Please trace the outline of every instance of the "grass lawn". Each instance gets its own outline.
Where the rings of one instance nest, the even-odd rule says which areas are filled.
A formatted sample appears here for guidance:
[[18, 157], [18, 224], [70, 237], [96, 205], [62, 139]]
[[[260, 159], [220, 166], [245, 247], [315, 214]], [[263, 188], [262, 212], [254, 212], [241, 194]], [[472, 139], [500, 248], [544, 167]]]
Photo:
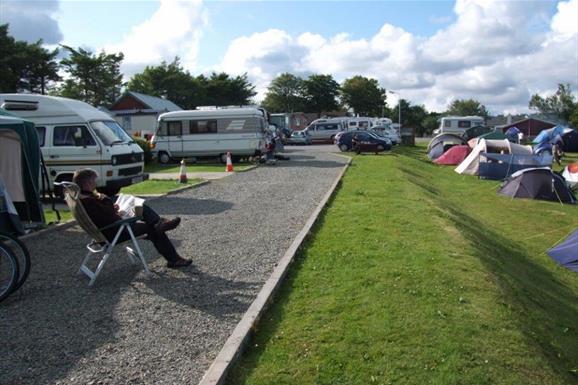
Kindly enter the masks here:
[[137, 195], [142, 194], [161, 194], [190, 185], [196, 184], [202, 181], [201, 179], [189, 179], [188, 183], [184, 184], [179, 182], [175, 180], [150, 180], [144, 181], [140, 183], [128, 186], [121, 189], [121, 193]]
[[[56, 212], [49, 208], [48, 208], [44, 210], [44, 212], [46, 223], [56, 222], [57, 220]], [[60, 223], [68, 221], [72, 219], [72, 215], [70, 211], [68, 211], [68, 207], [66, 210], [59, 210], [60, 218]], [[48, 204], [46, 207], [50, 207]]]
[[229, 377], [229, 384], [465, 384], [514, 384], [559, 385], [578, 384], [578, 274], [555, 264], [544, 252], [578, 226], [578, 207], [551, 202], [512, 199], [495, 193], [499, 183], [456, 174], [452, 168], [434, 165], [426, 159], [424, 147], [401, 147], [386, 156], [361, 155], [356, 157], [313, 235], [293, 266], [274, 304], [261, 320], [251, 345]]
[[[226, 165], [218, 163], [201, 163], [199, 164], [187, 164], [186, 168], [188, 172], [225, 172]], [[174, 164], [163, 165], [155, 162], [145, 165], [145, 172], [150, 173], [180, 173], [180, 165]], [[254, 165], [252, 163], [234, 164], [234, 171], [242, 171]]]

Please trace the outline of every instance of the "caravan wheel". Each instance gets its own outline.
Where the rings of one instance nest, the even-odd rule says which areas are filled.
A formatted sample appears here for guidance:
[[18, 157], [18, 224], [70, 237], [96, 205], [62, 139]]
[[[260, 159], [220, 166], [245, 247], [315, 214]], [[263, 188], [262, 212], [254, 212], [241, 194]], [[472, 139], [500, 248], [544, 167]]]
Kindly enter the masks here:
[[160, 152], [158, 156], [158, 159], [159, 163], [163, 164], [167, 164], [169, 163], [171, 159], [169, 155], [165, 152]]

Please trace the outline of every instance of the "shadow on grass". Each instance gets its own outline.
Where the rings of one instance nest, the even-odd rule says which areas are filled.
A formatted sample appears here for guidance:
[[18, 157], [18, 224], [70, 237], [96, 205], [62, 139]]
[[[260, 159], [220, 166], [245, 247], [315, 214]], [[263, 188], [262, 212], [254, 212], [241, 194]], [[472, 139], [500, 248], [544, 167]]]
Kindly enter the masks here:
[[408, 181], [429, 194], [431, 200], [441, 210], [443, 217], [452, 223], [455, 227], [470, 244], [476, 256], [493, 275], [503, 294], [505, 305], [509, 307], [516, 318], [518, 326], [529, 342], [539, 350], [555, 372], [563, 373], [569, 384], [578, 382], [578, 375], [572, 371], [576, 369], [576, 348], [578, 344], [578, 331], [576, 327], [578, 297], [555, 277], [552, 273], [533, 261], [531, 256], [525, 251], [521, 244], [509, 239], [463, 211], [442, 196], [439, 191], [419, 177], [417, 173], [409, 173], [402, 168], [403, 172], [410, 175]]

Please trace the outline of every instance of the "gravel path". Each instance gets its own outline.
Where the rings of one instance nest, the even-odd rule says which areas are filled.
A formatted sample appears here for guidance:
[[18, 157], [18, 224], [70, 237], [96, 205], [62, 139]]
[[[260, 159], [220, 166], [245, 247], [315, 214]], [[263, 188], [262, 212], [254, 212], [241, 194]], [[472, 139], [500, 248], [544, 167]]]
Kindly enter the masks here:
[[194, 258], [194, 267], [171, 271], [149, 242], [141, 241], [152, 274], [148, 277], [138, 268], [129, 264], [126, 257], [120, 253], [111, 258], [93, 288], [88, 288], [85, 277], [76, 274], [88, 237], [77, 227], [33, 238], [26, 242], [31, 251], [33, 267], [30, 279], [18, 293], [0, 305], [0, 384], [196, 384], [200, 379], [280, 259], [345, 164], [345, 159], [326, 153], [335, 150], [333, 146], [287, 148], [291, 160], [233, 175], [198, 188], [149, 202], [162, 215], [183, 217], [182, 225], [170, 234], [180, 254]]

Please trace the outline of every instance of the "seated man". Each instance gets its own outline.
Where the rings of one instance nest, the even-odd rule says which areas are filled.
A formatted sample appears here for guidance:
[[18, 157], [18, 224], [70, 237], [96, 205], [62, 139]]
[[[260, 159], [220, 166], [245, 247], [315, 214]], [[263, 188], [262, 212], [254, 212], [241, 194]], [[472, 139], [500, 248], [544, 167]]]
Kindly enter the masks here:
[[[191, 260], [180, 257], [165, 232], [176, 228], [180, 222], [180, 218], [177, 217], [171, 220], [166, 220], [162, 218], [151, 208], [145, 204], [143, 207], [143, 221], [135, 222], [130, 225], [135, 236], [146, 234], [148, 240], [152, 241], [156, 249], [167, 261], [167, 267], [172, 268], [178, 268], [188, 266], [193, 262]], [[76, 171], [73, 177], [73, 182], [77, 184], [81, 191], [80, 200], [87, 214], [98, 228], [101, 228], [123, 219], [118, 211], [118, 207], [109, 196], [100, 194], [95, 191], [98, 174], [93, 169], [82, 169]], [[111, 243], [118, 230], [117, 226], [102, 231], [103, 234]], [[131, 237], [126, 230], [120, 236], [118, 240], [119, 243], [129, 239]]]

